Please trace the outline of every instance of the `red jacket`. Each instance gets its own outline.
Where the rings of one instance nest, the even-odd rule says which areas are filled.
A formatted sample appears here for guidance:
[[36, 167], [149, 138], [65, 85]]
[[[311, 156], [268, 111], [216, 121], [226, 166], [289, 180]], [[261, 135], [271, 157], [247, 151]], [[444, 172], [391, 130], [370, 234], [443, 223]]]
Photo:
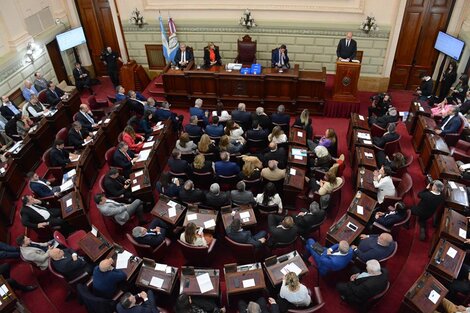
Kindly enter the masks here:
[[129, 147], [129, 149], [136, 153], [138, 153], [142, 150], [144, 143], [144, 137], [138, 134], [136, 134], [136, 140], [140, 138], [141, 140], [141, 142], [137, 144], [133, 138], [127, 133], [123, 132], [122, 139]]

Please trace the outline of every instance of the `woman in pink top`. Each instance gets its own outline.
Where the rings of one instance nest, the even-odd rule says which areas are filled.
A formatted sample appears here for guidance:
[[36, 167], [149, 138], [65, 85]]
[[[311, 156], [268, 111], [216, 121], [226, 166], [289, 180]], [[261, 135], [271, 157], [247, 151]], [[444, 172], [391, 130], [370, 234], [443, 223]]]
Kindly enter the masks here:
[[446, 116], [448, 111], [453, 107], [452, 100], [447, 97], [441, 102], [436, 104], [435, 105], [432, 109], [431, 107], [432, 116], [440, 116], [438, 117]]

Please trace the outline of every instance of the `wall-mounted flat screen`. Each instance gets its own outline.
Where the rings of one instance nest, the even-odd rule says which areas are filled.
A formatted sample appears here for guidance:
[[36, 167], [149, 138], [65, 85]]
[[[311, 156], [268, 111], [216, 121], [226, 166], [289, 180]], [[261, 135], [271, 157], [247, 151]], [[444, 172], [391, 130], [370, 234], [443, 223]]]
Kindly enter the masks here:
[[69, 49], [85, 43], [86, 43], [86, 39], [82, 27], [77, 27], [79, 28], [72, 29], [66, 32], [60, 34], [56, 36], [57, 41], [59, 46], [60, 51], [65, 51]]
[[465, 42], [443, 32], [439, 31], [434, 47], [437, 50], [443, 53], [457, 61], [459, 61], [460, 58], [465, 45]]

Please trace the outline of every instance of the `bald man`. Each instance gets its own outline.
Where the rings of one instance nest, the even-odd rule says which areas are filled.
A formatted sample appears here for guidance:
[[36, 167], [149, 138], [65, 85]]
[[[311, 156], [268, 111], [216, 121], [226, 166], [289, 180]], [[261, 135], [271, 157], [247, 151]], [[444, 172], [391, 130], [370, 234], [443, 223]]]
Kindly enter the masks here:
[[127, 277], [126, 273], [119, 269], [116, 269], [113, 267], [114, 261], [112, 258], [108, 258], [101, 261], [98, 266], [96, 266], [93, 272], [93, 291], [95, 295], [103, 298], [112, 299], [118, 288], [118, 285], [123, 282], [126, 281]]
[[337, 57], [345, 60], [350, 61], [354, 59], [356, 55], [357, 48], [357, 44], [355, 40], [351, 38], [353, 36], [352, 32], [348, 32], [347, 34], [346, 32], [346, 37], [340, 40], [338, 44], [336, 54], [337, 52]]
[[54, 270], [63, 275], [69, 281], [74, 279], [79, 276], [84, 272], [91, 274], [92, 268], [83, 258], [78, 256], [76, 252], [71, 249], [66, 249], [62, 250], [58, 248], [54, 248], [49, 251], [49, 256], [51, 259], [51, 263]]
[[353, 248], [355, 256], [364, 262], [374, 259], [381, 260], [391, 255], [393, 252], [397, 243], [392, 238], [391, 234], [387, 233], [383, 233], [379, 235], [369, 235], [361, 234], [360, 237], [361, 241], [357, 247], [353, 245], [351, 247]]

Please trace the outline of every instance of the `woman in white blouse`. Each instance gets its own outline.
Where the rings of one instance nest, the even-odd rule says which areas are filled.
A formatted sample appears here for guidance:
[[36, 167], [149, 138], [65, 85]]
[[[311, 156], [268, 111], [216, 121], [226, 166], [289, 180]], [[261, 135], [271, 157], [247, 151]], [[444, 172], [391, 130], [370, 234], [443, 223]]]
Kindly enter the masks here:
[[231, 141], [236, 141], [242, 144], [244, 144], [246, 140], [242, 137], [244, 133], [243, 129], [235, 122], [232, 120], [228, 120], [226, 124], [226, 126], [224, 130], [226, 135], [228, 135]]
[[387, 166], [382, 166], [379, 171], [375, 170], [374, 175], [373, 181], [374, 187], [378, 189], [377, 192], [377, 200], [379, 204], [383, 203], [385, 196], [396, 196], [396, 191], [392, 179], [390, 175], [392, 173], [391, 169]]
[[200, 246], [207, 247], [208, 245], [203, 235], [198, 233], [198, 230], [197, 226], [193, 223], [191, 222], [187, 224], [187, 225], [184, 232], [180, 234], [180, 240], [188, 244], [195, 246]]
[[286, 312], [292, 308], [304, 307], [309, 306], [311, 302], [311, 298], [309, 294], [308, 290], [305, 285], [301, 284], [297, 275], [293, 272], [288, 272], [284, 277], [280, 291], [279, 300], [279, 304], [280, 312]]
[[278, 207], [278, 213], [282, 213], [283, 209], [282, 200], [276, 190], [276, 189], [275, 185], [271, 182], [270, 182], [266, 184], [264, 188], [263, 193], [258, 194], [255, 199], [258, 204], [262, 204], [264, 206], [272, 206], [277, 205]]
[[269, 134], [268, 138], [269, 142], [274, 142], [277, 144], [283, 143], [287, 142], [287, 137], [280, 126], [275, 126], [272, 131], [271, 134]]
[[218, 101], [217, 106], [215, 111], [212, 111], [212, 117], [217, 116], [219, 117], [219, 122], [223, 123], [231, 119], [231, 115], [227, 112], [229, 111], [224, 110], [223, 103]]
[[183, 153], [186, 152], [191, 152], [196, 150], [197, 149], [197, 145], [191, 140], [190, 141], [189, 134], [185, 132], [181, 134], [175, 145], [175, 148], [179, 150], [179, 151]]

